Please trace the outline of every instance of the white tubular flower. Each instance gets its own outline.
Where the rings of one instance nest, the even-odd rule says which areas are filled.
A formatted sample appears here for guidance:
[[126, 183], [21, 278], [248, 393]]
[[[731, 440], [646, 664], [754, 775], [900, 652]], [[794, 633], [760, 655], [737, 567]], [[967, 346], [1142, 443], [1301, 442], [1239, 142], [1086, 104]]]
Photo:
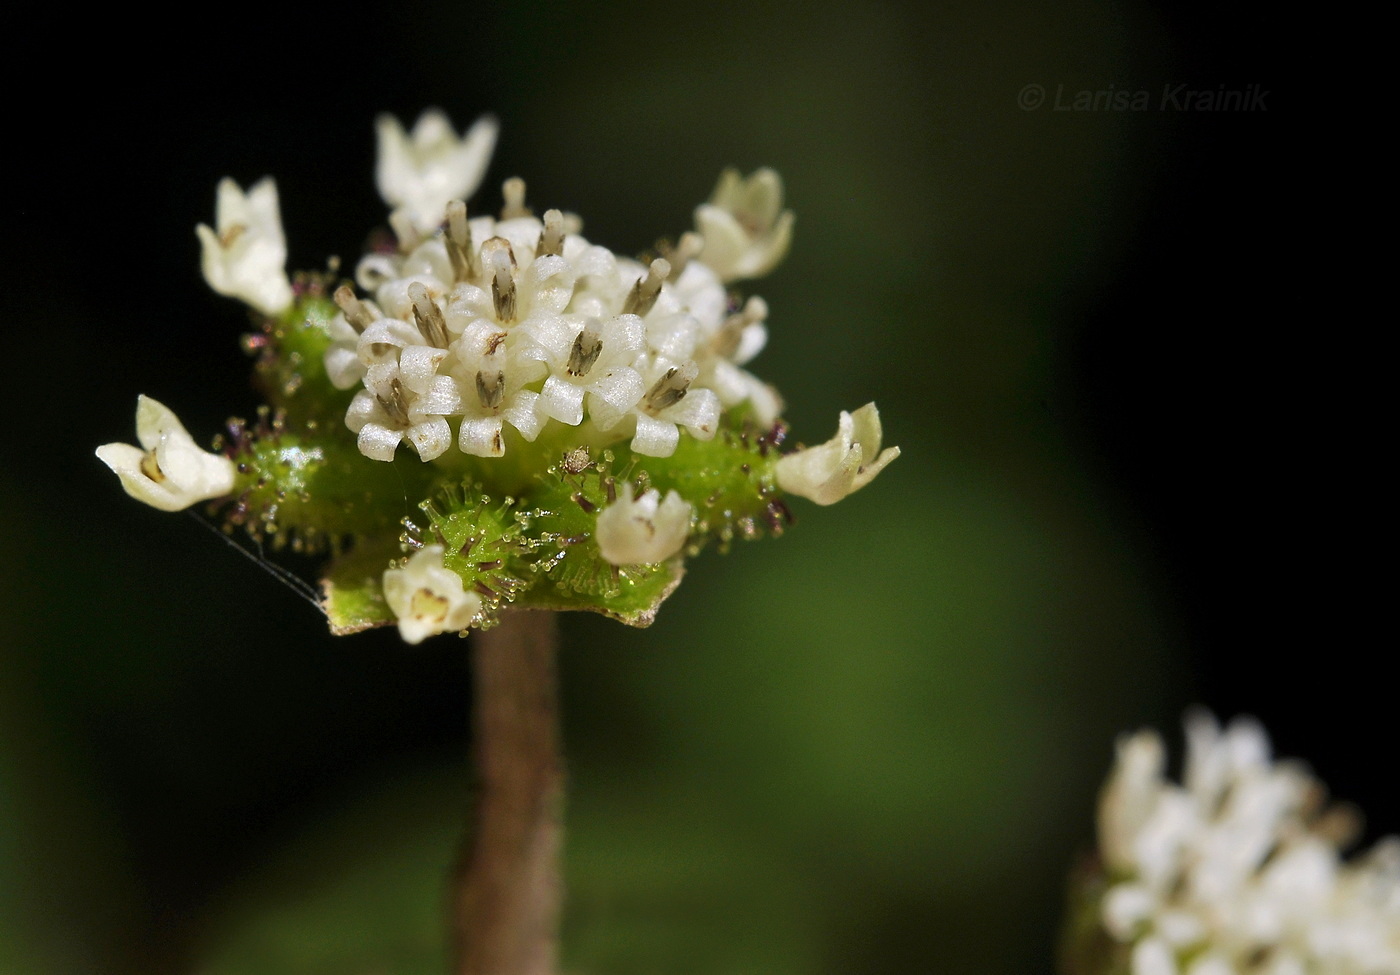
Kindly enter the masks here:
[[275, 315], [289, 307], [294, 297], [285, 269], [287, 255], [285, 238], [281, 224], [276, 186], [273, 179], [265, 178], [251, 187], [246, 195], [232, 179], [225, 178], [217, 186], [216, 231], [203, 224], [197, 225], [196, 232], [202, 246], [202, 266], [205, 279], [215, 292], [241, 300], [264, 314]]
[[821, 505], [833, 504], [865, 486], [901, 453], [898, 447], [887, 448], [881, 453], [882, 429], [877, 408], [871, 402], [851, 414], [844, 411], [840, 415], [837, 434], [826, 443], [789, 454], [777, 461], [776, 472], [779, 485], [786, 492], [810, 499]]
[[382, 582], [385, 600], [396, 616], [401, 637], [406, 643], [415, 644], [430, 636], [467, 629], [482, 607], [481, 598], [474, 592], [466, 592], [460, 577], [444, 565], [444, 546], [430, 545], [415, 553], [402, 568], [392, 568], [385, 571]]
[[504, 454], [504, 424], [509, 423], [528, 441], [534, 441], [549, 418], [539, 408], [540, 394], [523, 387], [537, 378], [535, 371], [543, 368], [540, 363], [522, 358], [515, 353], [513, 337], [492, 322], [480, 320], [470, 324], [454, 344], [456, 377], [462, 392], [462, 419], [458, 440], [459, 449], [466, 454], [482, 457], [498, 457]]
[[585, 394], [591, 394], [619, 413], [629, 410], [640, 400], [646, 390], [641, 376], [632, 366], [646, 347], [645, 328], [641, 319], [634, 315], [622, 315], [603, 321], [591, 318], [577, 323], [573, 317], [556, 317], [523, 326], [533, 345], [522, 352], [522, 357], [539, 359], [549, 367], [550, 373], [541, 390], [540, 407], [547, 416], [576, 427], [583, 420]]
[[621, 496], [598, 514], [595, 538], [602, 556], [610, 563], [621, 566], [662, 562], [681, 551], [689, 535], [692, 507], [674, 490], [668, 492], [663, 501], [658, 490], [652, 489], [635, 498], [632, 483], [622, 483]]
[[179, 511], [201, 501], [228, 495], [234, 487], [236, 467], [227, 457], [200, 449], [172, 411], [157, 401], [143, 395], [138, 398], [136, 415], [137, 435], [141, 447], [120, 443], [105, 444], [96, 450], [97, 457], [120, 477], [123, 488], [131, 496], [162, 511]]
[[1210, 715], [1197, 712], [1187, 718], [1188, 747], [1183, 786], [1167, 779], [1160, 738], [1147, 731], [1119, 741], [1117, 761], [1100, 803], [1100, 851], [1111, 882], [1100, 907], [1104, 931], [1130, 949], [1131, 975], [1304, 975], [1374, 975], [1400, 971], [1400, 844], [1393, 837], [1351, 863], [1340, 860], [1340, 814], [1320, 809], [1323, 788], [1294, 763], [1272, 762], [1267, 738], [1257, 722], [1238, 719], [1223, 731]]
[[792, 211], [781, 211], [783, 192], [781, 178], [773, 169], [763, 168], [744, 179], [734, 168], [724, 170], [709, 203], [700, 205], [695, 212], [696, 229], [705, 242], [698, 258], [725, 282], [760, 277], [767, 274], [782, 260], [790, 246], [794, 217]]
[[413, 226], [422, 233], [429, 233], [441, 224], [449, 201], [469, 198], [478, 187], [489, 163], [498, 133], [498, 123], [492, 116], [482, 116], [461, 139], [456, 134], [448, 117], [440, 110], [430, 109], [420, 116], [410, 136], [395, 117], [385, 114], [377, 119], [378, 155], [376, 175], [379, 192], [389, 205], [404, 213]]

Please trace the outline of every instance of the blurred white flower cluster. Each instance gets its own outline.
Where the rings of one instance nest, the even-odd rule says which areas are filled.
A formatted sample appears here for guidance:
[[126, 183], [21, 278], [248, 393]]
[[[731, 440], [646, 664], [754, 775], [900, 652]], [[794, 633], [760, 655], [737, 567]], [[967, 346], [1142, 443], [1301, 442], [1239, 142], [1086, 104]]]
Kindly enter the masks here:
[[1117, 760], [1101, 798], [1099, 825], [1100, 852], [1112, 883], [1102, 902], [1102, 925], [1117, 942], [1131, 945], [1130, 975], [1397, 975], [1400, 971], [1400, 839], [1388, 838], [1357, 859], [1342, 861], [1338, 851], [1355, 830], [1354, 816], [1325, 806], [1325, 789], [1297, 763], [1271, 761], [1269, 741], [1258, 723], [1238, 718], [1222, 731], [1212, 716], [1197, 711], [1186, 722], [1187, 751], [1182, 785], [1166, 779], [1163, 740], [1152, 730], [1120, 739]]

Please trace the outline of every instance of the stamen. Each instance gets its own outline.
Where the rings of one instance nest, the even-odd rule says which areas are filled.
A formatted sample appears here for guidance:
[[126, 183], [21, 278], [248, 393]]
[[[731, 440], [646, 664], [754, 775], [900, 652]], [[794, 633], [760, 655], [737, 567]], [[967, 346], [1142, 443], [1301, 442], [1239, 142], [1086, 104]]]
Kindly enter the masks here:
[[671, 269], [669, 262], [663, 258], [658, 258], [652, 262], [645, 277], [637, 280], [625, 301], [622, 310], [624, 314], [635, 314], [643, 317], [651, 310]]
[[454, 200], [448, 203], [446, 210], [447, 236], [446, 247], [454, 275], [454, 284], [470, 279], [474, 270], [471, 234], [465, 202], [458, 200]]
[[357, 333], [361, 333], [374, 321], [371, 313], [354, 293], [353, 289], [348, 285], [343, 285], [334, 292], [333, 297], [334, 302], [343, 312], [347, 321]]
[[392, 229], [398, 241], [399, 250], [405, 254], [414, 250], [421, 242], [421, 236], [406, 211], [399, 209], [390, 213], [389, 220]]
[[531, 216], [533, 212], [524, 205], [526, 186], [524, 180], [518, 177], [513, 177], [504, 181], [503, 188], [504, 204], [501, 213], [501, 219], [506, 220]]
[[248, 229], [246, 225], [239, 223], [228, 228], [220, 234], [218, 238], [220, 246], [226, 250], [231, 248], [237, 241]]
[[674, 246], [665, 246], [661, 248], [662, 255], [671, 263], [671, 270], [668, 279], [673, 282], [678, 279], [690, 261], [700, 254], [703, 248], [703, 238], [694, 231], [683, 233]]
[[569, 375], [576, 377], [583, 377], [589, 372], [601, 354], [602, 348], [602, 341], [595, 322], [590, 321], [574, 340], [566, 369]]
[[543, 216], [543, 228], [536, 249], [536, 256], [558, 256], [562, 255], [565, 233], [564, 218], [562, 212], [556, 209], [550, 209]]
[[505, 238], [493, 237], [482, 244], [481, 254], [484, 271], [491, 276], [491, 287], [497, 320], [504, 324], [514, 322], [516, 315], [516, 302], [517, 294], [513, 274], [515, 259], [510, 244]]
[[163, 483], [167, 478], [159, 466], [153, 450], [144, 454], [139, 465], [141, 472], [147, 476], [150, 480], [156, 483]]
[[498, 408], [503, 401], [505, 388], [504, 375], [503, 371], [497, 371], [489, 376], [483, 369], [476, 374], [476, 388], [480, 404], [483, 408], [493, 410]]
[[647, 393], [644, 399], [644, 408], [652, 414], [675, 404], [685, 397], [689, 386], [699, 374], [698, 364], [691, 361], [682, 366], [669, 368]]
[[450, 340], [444, 316], [421, 282], [415, 281], [408, 286], [408, 294], [413, 305], [413, 313], [420, 332], [429, 343], [438, 348], [446, 349]]
[[408, 410], [401, 383], [398, 378], [393, 378], [390, 383], [391, 396], [387, 399], [376, 393], [376, 398], [385, 412], [398, 427], [409, 427]]
[[732, 358], [737, 352], [742, 341], [743, 332], [748, 326], [765, 321], [768, 314], [768, 308], [765, 301], [757, 296], [753, 296], [746, 303], [741, 311], [727, 317], [714, 337], [711, 346], [716, 355], [725, 358]]

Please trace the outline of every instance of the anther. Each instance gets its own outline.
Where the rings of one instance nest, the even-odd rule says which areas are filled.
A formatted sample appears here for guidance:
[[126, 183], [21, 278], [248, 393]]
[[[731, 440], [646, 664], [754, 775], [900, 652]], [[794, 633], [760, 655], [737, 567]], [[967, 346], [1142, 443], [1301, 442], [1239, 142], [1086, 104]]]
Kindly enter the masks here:
[[373, 318], [370, 312], [354, 293], [353, 289], [348, 285], [343, 285], [334, 292], [333, 297], [334, 302], [343, 312], [347, 321], [357, 333], [361, 333], [372, 323]]
[[501, 213], [501, 220], [507, 220], [531, 216], [532, 212], [524, 203], [525, 199], [526, 185], [523, 179], [515, 176], [503, 182], [503, 191], [504, 203]]
[[689, 386], [699, 374], [698, 364], [691, 361], [682, 366], [669, 368], [647, 393], [644, 402], [645, 408], [652, 413], [658, 412], [680, 401], [687, 394]]
[[637, 280], [626, 299], [622, 310], [624, 314], [635, 314], [643, 317], [651, 310], [671, 269], [669, 262], [662, 257], [653, 261], [648, 269], [646, 276]]
[[741, 311], [727, 317], [712, 340], [712, 348], [715, 353], [724, 358], [732, 358], [739, 349], [744, 331], [748, 326], [765, 321], [768, 315], [768, 308], [765, 301], [757, 296], [752, 296], [746, 303]]
[[516, 287], [513, 274], [515, 261], [512, 249], [508, 241], [500, 237], [493, 237], [482, 244], [481, 253], [484, 271], [491, 276], [491, 288], [497, 320], [505, 324], [513, 322], [516, 316]]
[[483, 408], [493, 410], [498, 408], [503, 401], [505, 388], [504, 372], [500, 371], [488, 374], [484, 369], [477, 373], [475, 383], [479, 401]]
[[565, 233], [564, 218], [562, 212], [557, 209], [550, 209], [543, 216], [543, 229], [536, 247], [536, 256], [558, 256], [562, 255]]
[[446, 210], [447, 235], [446, 248], [454, 275], [454, 283], [467, 280], [472, 274], [472, 241], [465, 202], [458, 200], [454, 200], [448, 203]]
[[397, 239], [399, 250], [403, 253], [408, 253], [414, 250], [421, 242], [421, 236], [406, 210], [399, 209], [392, 212], [389, 217], [390, 225]]
[[703, 248], [703, 238], [698, 234], [692, 231], [683, 233], [676, 244], [662, 249], [662, 255], [672, 264], [668, 279], [673, 282], [678, 279], [690, 261], [699, 255]]
[[150, 480], [156, 483], [163, 483], [167, 478], [159, 465], [153, 450], [143, 455], [139, 465], [141, 472], [147, 476]]
[[585, 377], [600, 356], [602, 349], [602, 341], [595, 322], [590, 321], [579, 334], [574, 341], [566, 368], [569, 375], [576, 377]]
[[409, 426], [408, 410], [401, 383], [398, 378], [393, 378], [390, 383], [391, 394], [388, 399], [376, 393], [376, 399], [396, 426], [405, 427]]
[[422, 283], [415, 281], [409, 285], [407, 291], [413, 306], [413, 313], [420, 332], [431, 345], [443, 349], [447, 348], [450, 340], [443, 314], [431, 297]]

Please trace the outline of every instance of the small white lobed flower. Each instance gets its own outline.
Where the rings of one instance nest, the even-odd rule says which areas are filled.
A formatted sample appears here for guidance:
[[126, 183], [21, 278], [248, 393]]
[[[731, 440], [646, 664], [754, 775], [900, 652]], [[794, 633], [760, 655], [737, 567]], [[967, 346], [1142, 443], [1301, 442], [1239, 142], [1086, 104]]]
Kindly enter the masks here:
[[899, 456], [899, 448], [893, 447], [881, 451], [882, 428], [877, 408], [872, 402], [851, 413], [840, 413], [837, 435], [825, 443], [793, 452], [777, 461], [776, 472], [779, 485], [786, 492], [808, 498], [822, 505], [834, 504], [868, 484], [891, 462]]
[[794, 217], [792, 212], [781, 210], [783, 194], [781, 178], [773, 169], [763, 168], [744, 178], [734, 169], [724, 170], [709, 202], [698, 207], [695, 212], [696, 229], [703, 241], [700, 259], [725, 282], [761, 277], [773, 270], [786, 254], [790, 246]]
[[599, 512], [595, 537], [601, 553], [608, 562], [620, 566], [662, 562], [680, 552], [688, 538], [693, 509], [675, 490], [669, 491], [663, 500], [658, 490], [652, 489], [635, 498], [632, 483], [625, 482], [616, 501]]
[[233, 180], [226, 178], [218, 184], [216, 207], [216, 230], [200, 223], [195, 230], [202, 246], [202, 270], [207, 283], [218, 293], [241, 300], [264, 314], [275, 315], [289, 307], [294, 297], [285, 269], [287, 252], [280, 216], [276, 186], [273, 179], [265, 178], [251, 187], [245, 194]]
[[448, 117], [441, 110], [431, 109], [421, 114], [410, 135], [393, 115], [383, 115], [377, 120], [378, 156], [376, 174], [379, 191], [386, 202], [404, 216], [412, 227], [421, 233], [431, 233], [442, 221], [445, 206], [452, 200], [469, 198], [479, 185], [489, 164], [498, 135], [498, 123], [492, 116], [483, 116], [459, 139]]
[[1320, 809], [1322, 787], [1297, 764], [1271, 761], [1268, 737], [1256, 722], [1239, 718], [1222, 731], [1212, 716], [1199, 711], [1187, 717], [1187, 753], [1182, 785], [1165, 778], [1165, 749], [1156, 733], [1146, 730], [1119, 740], [1116, 763], [1100, 799], [1099, 850], [1113, 883], [1101, 902], [1104, 929], [1116, 940], [1131, 945], [1131, 975], [1381, 975], [1400, 972], [1400, 840], [1388, 839], [1363, 856], [1346, 863], [1340, 859], [1337, 820]]
[[396, 617], [401, 637], [406, 643], [417, 644], [428, 637], [441, 633], [461, 631], [469, 627], [482, 608], [481, 597], [474, 592], [466, 592], [461, 578], [444, 565], [445, 548], [440, 545], [428, 545], [417, 552], [400, 568], [392, 568], [385, 571], [382, 582], [385, 599]]
[[141, 447], [120, 443], [110, 443], [97, 448], [96, 456], [119, 476], [124, 490], [131, 496], [162, 511], [179, 511], [201, 501], [222, 497], [233, 491], [236, 467], [227, 457], [200, 449], [174, 413], [156, 400], [143, 395], [138, 398], [136, 414], [137, 437]]

